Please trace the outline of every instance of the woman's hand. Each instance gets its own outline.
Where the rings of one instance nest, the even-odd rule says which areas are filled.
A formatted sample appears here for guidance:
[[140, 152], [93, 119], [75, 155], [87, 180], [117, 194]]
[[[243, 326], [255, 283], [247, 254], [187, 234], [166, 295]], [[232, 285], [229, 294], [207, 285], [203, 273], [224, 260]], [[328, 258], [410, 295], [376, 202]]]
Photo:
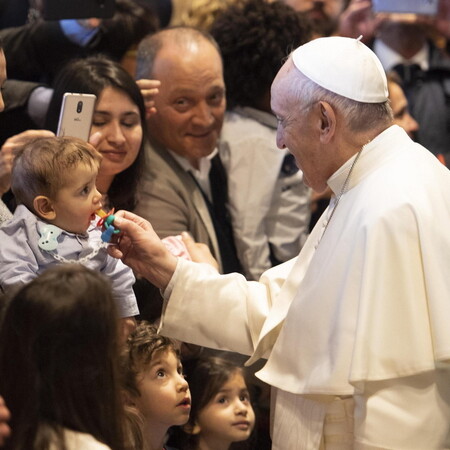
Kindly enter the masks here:
[[9, 436], [11, 432], [10, 428], [7, 423], [10, 418], [10, 413], [6, 406], [4, 401], [2, 397], [0, 395], [0, 446], [4, 444], [5, 443], [5, 439]]
[[10, 189], [12, 168], [14, 159], [19, 149], [23, 147], [24, 145], [37, 138], [44, 137], [50, 137], [55, 136], [53, 132], [46, 130], [28, 130], [26, 131], [8, 138], [0, 149], [0, 195], [2, 195]]

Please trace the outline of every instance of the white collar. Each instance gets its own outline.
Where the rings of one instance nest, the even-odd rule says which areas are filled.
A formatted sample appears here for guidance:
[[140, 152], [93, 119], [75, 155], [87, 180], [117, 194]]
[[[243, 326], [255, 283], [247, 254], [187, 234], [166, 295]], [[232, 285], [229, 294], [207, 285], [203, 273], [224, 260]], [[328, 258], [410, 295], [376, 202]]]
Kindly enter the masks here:
[[173, 157], [180, 165], [185, 171], [191, 173], [195, 178], [203, 191], [208, 197], [211, 201], [211, 191], [210, 187], [209, 174], [211, 166], [211, 162], [212, 158], [218, 154], [218, 150], [216, 147], [208, 156], [201, 158], [199, 162], [199, 169], [194, 168], [191, 164], [186, 158], [181, 156], [173, 151], [168, 149], [168, 151]]
[[373, 48], [375, 53], [380, 60], [382, 64], [384, 69], [387, 71], [391, 70], [395, 65], [400, 64], [418, 64], [422, 70], [427, 71], [429, 68], [429, 47], [425, 44], [411, 59], [406, 59], [384, 43], [381, 39], [376, 39]]

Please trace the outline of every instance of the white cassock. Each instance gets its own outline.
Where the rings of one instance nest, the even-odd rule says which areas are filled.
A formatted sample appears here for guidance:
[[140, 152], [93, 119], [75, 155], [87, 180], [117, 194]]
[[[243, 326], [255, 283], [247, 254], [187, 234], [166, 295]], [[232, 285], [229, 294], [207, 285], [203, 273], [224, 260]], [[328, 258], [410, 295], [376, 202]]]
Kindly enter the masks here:
[[[325, 448], [388, 449], [435, 449], [450, 448], [450, 287], [450, 172], [430, 152], [412, 141], [401, 128], [393, 125], [364, 147], [349, 179], [348, 186], [327, 226], [333, 204], [323, 214], [298, 257], [264, 273], [259, 282], [248, 282], [239, 274], [219, 275], [205, 265], [180, 260], [166, 292], [171, 295], [166, 304], [160, 330], [163, 334], [188, 342], [250, 355], [249, 363], [265, 357], [268, 362], [256, 376], [274, 387], [275, 410], [272, 434], [274, 449], [311, 450], [320, 447], [330, 417], [336, 401], [343, 401], [354, 423], [349, 442], [331, 444]], [[329, 187], [338, 195], [349, 172], [353, 157], [328, 180]]]

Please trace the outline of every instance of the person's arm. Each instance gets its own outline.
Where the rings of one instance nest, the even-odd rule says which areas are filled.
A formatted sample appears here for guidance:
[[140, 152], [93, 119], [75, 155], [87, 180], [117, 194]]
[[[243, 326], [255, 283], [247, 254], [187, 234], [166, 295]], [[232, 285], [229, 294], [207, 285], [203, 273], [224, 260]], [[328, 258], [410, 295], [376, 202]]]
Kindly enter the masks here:
[[0, 445], [4, 444], [7, 437], [11, 434], [11, 430], [7, 422], [9, 421], [10, 417], [10, 413], [2, 397], [0, 395]]
[[[265, 273], [260, 282], [248, 282], [240, 273], [221, 275], [208, 264], [201, 264], [176, 258], [167, 250], [155, 233], [149, 222], [129, 212], [119, 211], [113, 224], [123, 232], [116, 245], [108, 247], [108, 251], [112, 256], [120, 258], [137, 272], [164, 291], [166, 298], [161, 326], [161, 333], [186, 342], [233, 351], [248, 355], [252, 354], [258, 341], [261, 330], [274, 300], [277, 296], [284, 282], [286, 274], [291, 271], [294, 260], [276, 267]], [[186, 241], [191, 256], [197, 257]]]
[[29, 130], [13, 136], [6, 140], [0, 151], [0, 195], [2, 195], [10, 189], [12, 167], [15, 155], [19, 149], [29, 142], [40, 137], [51, 137], [55, 134], [47, 130]]
[[362, 34], [362, 41], [367, 44], [371, 42], [374, 39], [377, 28], [379, 27], [385, 16], [384, 14], [374, 14], [372, 8], [372, 0], [351, 0], [346, 9], [344, 10], [339, 19], [338, 35], [346, 37], [357, 38]]
[[2, 226], [0, 230], [0, 287], [4, 290], [8, 287], [17, 284], [24, 284], [29, 282], [36, 277], [39, 268], [39, 264], [31, 246], [37, 243], [38, 238], [34, 236], [35, 243], [30, 241], [30, 236], [16, 219], [14, 219]]
[[133, 286], [136, 280], [131, 269], [128, 267], [121, 261], [106, 255], [106, 263], [100, 271], [111, 280], [111, 284], [117, 304], [119, 315], [123, 318], [138, 315], [139, 311], [135, 294], [133, 288]]

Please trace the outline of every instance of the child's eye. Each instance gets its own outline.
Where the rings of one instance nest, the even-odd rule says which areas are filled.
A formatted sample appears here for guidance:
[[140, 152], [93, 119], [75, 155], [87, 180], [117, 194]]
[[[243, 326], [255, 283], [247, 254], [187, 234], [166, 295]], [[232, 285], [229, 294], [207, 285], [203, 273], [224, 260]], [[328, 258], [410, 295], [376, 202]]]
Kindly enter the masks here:
[[218, 403], [223, 404], [227, 403], [226, 402], [226, 398], [224, 397], [219, 397], [218, 399]]
[[90, 192], [90, 188], [88, 185], [84, 187], [81, 191], [81, 195], [86, 195]]
[[242, 402], [246, 402], [250, 401], [249, 395], [247, 394], [242, 394], [240, 397], [240, 399]]
[[163, 370], [159, 370], [156, 372], [156, 376], [159, 377], [164, 377], [165, 375], [165, 371]]

